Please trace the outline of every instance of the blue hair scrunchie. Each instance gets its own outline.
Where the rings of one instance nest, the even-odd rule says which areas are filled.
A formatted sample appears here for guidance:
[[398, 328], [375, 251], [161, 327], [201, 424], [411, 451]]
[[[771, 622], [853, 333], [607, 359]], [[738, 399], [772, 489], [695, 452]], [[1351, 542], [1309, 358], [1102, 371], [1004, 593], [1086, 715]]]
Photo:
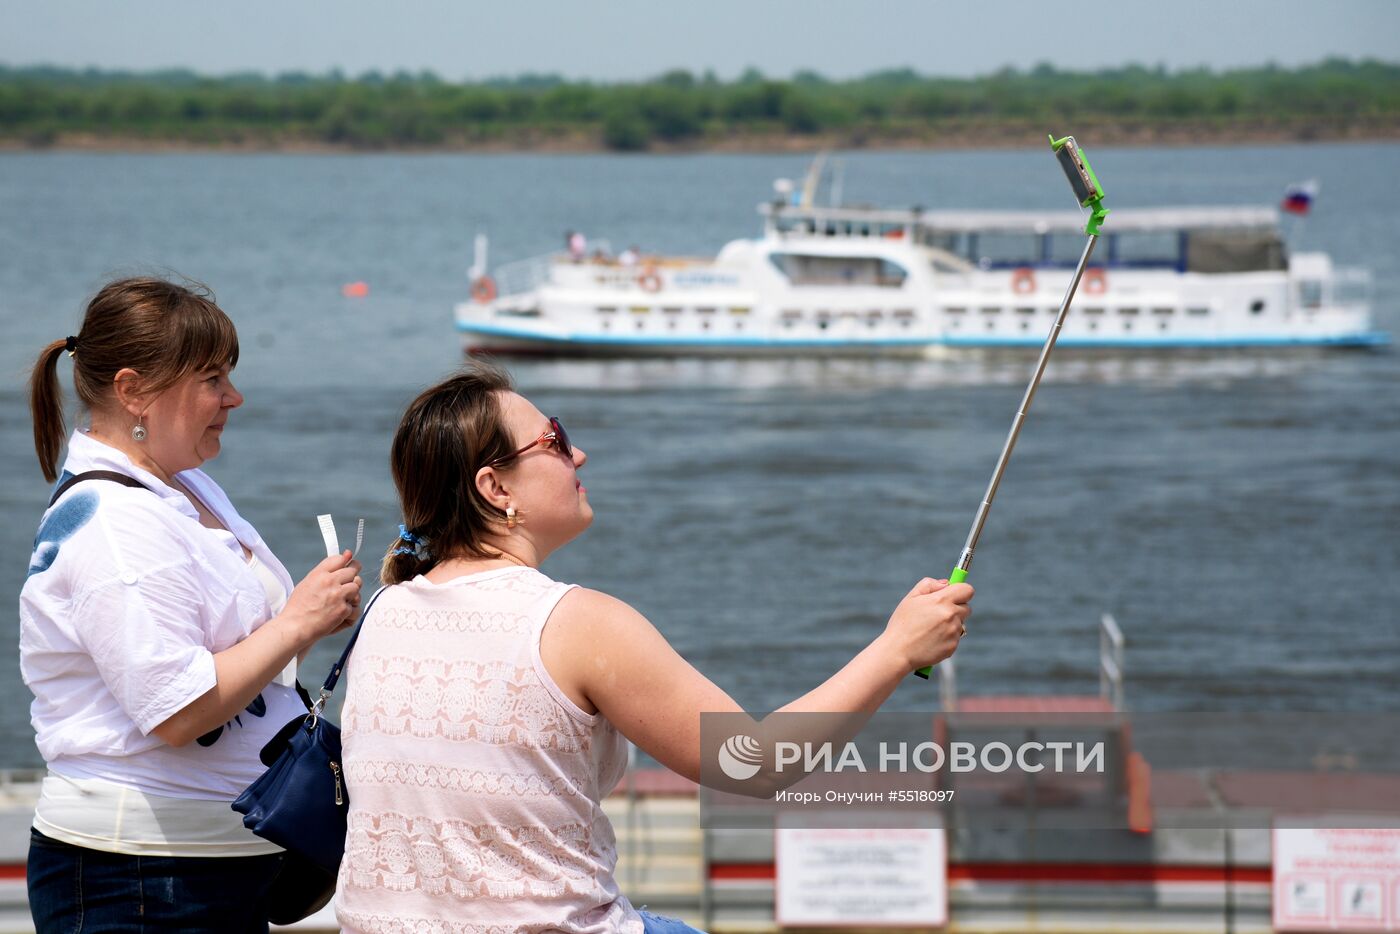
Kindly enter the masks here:
[[421, 543], [421, 538], [408, 530], [404, 523], [399, 523], [399, 540], [409, 543], [409, 547], [402, 546], [395, 549], [392, 553], [394, 555], [417, 555], [416, 546]]

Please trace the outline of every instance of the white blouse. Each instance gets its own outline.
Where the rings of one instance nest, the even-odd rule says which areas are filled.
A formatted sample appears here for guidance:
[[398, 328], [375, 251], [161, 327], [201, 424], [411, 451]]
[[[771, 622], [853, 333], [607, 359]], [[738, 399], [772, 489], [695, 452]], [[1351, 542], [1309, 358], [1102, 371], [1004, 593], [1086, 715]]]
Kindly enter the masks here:
[[177, 477], [230, 531], [205, 528], [189, 500], [119, 452], [80, 431], [71, 436], [62, 479], [88, 470], [114, 470], [139, 480], [148, 490], [95, 480], [75, 485], [43, 516], [20, 601], [20, 661], [23, 678], [36, 697], [30, 710], [38, 747], [53, 773], [75, 779], [98, 779], [157, 796], [229, 802], [264, 771], [257, 753], [273, 734], [306, 709], [292, 686], [275, 681], [231, 721], [182, 748], [171, 747], [150, 732], [216, 684], [214, 655], [240, 642], [272, 616], [268, 590], [242, 553], [245, 546], [289, 594], [294, 584], [256, 531], [236, 511], [218, 485], [200, 470], [183, 471]]

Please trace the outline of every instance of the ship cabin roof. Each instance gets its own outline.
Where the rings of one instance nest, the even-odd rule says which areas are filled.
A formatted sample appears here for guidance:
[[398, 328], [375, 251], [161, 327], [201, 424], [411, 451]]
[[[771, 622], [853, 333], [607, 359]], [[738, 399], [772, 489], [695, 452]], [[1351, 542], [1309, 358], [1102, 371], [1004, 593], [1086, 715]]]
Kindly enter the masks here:
[[[1086, 211], [979, 211], [903, 209], [893, 210], [862, 207], [813, 207], [766, 203], [758, 208], [765, 218], [765, 233], [795, 247], [816, 237], [829, 243], [878, 237], [915, 244], [982, 268], [1072, 268], [1083, 248]], [[1102, 229], [1106, 247], [1096, 252], [1092, 265], [1114, 268], [1171, 269], [1180, 272], [1232, 272], [1286, 269], [1286, 247], [1279, 233], [1279, 211], [1263, 206], [1112, 209]]]

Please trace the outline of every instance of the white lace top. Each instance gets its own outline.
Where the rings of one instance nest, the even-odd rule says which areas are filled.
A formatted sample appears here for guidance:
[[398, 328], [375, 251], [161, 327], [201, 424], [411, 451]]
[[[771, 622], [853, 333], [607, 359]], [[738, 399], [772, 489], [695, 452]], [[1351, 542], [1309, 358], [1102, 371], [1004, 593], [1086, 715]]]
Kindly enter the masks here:
[[626, 770], [626, 744], [605, 717], [585, 713], [561, 691], [544, 667], [539, 650], [541, 634], [556, 604], [571, 588], [527, 567], [483, 572], [438, 585], [421, 578], [388, 588], [365, 623], [347, 670], [349, 684], [342, 718], [345, 778], [350, 798], [349, 830], [336, 899], [337, 918], [347, 932], [553, 932], [642, 934], [642, 921], [615, 884], [615, 835], [599, 804]]

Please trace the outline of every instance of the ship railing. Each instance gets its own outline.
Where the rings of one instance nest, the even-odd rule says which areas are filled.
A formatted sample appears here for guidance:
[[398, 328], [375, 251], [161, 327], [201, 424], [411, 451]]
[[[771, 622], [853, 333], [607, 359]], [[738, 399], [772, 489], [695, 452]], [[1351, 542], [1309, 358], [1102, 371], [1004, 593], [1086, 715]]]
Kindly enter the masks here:
[[1346, 310], [1361, 310], [1370, 307], [1372, 293], [1372, 279], [1370, 271], [1363, 268], [1347, 267], [1335, 270], [1333, 276], [1333, 304], [1339, 308]]
[[554, 254], [545, 254], [499, 266], [494, 274], [499, 294], [503, 296], [520, 294], [535, 290], [548, 281], [550, 269], [554, 258]]
[[548, 253], [504, 264], [495, 270], [494, 277], [500, 295], [515, 295], [533, 291], [551, 281], [551, 273], [555, 266], [573, 269], [606, 270], [622, 269], [629, 272], [629, 277], [635, 278], [644, 262], [634, 266], [622, 266], [613, 254], [610, 243], [604, 239], [591, 242], [589, 254], [577, 259], [567, 253]]
[[624, 263], [606, 254], [576, 260], [567, 254], [557, 253], [543, 255], [502, 265], [494, 273], [500, 296], [509, 296], [533, 291], [546, 284], [600, 286], [606, 288], [635, 288], [653, 291], [669, 281], [671, 276], [680, 272], [700, 272], [717, 268], [714, 259], [709, 257], [643, 256], [634, 262]]

